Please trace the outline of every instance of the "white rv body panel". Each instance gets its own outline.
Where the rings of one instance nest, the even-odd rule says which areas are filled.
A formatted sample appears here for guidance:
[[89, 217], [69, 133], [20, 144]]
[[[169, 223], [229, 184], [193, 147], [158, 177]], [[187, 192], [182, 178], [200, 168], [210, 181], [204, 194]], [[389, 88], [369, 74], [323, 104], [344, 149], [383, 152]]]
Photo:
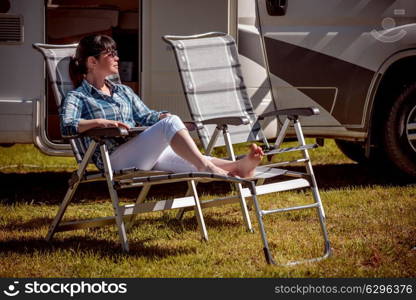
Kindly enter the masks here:
[[44, 40], [44, 0], [31, 0], [31, 5], [28, 5], [28, 0], [14, 0], [9, 13], [15, 15], [19, 15], [23, 17], [24, 34], [23, 43], [0, 44], [1, 73], [0, 78], [0, 143], [33, 143], [33, 131], [34, 125], [33, 116], [37, 101], [44, 97], [44, 65], [42, 57], [33, 49], [32, 44]]
[[318, 127], [324, 128], [319, 136], [331, 136], [335, 126], [339, 137], [365, 137], [370, 117], [368, 107], [372, 105], [374, 88], [378, 79], [382, 76], [381, 67], [391, 56], [407, 49], [416, 48], [416, 6], [413, 0], [387, 1], [369, 0], [365, 1], [357, 0], [346, 1], [342, 0], [286, 0], [287, 8], [283, 15], [271, 15], [266, 4], [278, 1], [256, 0], [245, 0], [256, 2], [258, 11], [258, 24], [264, 40], [272, 90], [278, 108], [282, 109], [297, 106], [314, 106], [319, 107], [322, 115], [304, 119], [302, 123], [305, 127], [305, 133], [319, 132]]

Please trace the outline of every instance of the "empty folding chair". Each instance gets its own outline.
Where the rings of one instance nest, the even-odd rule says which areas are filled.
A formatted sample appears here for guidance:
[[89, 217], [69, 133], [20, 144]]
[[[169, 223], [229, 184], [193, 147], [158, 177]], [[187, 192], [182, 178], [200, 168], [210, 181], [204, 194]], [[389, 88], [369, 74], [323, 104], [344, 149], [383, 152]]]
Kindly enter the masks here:
[[[324, 256], [307, 260], [312, 261], [323, 259], [330, 255], [330, 246], [325, 221], [325, 216], [308, 151], [317, 145], [306, 145], [299, 120], [299, 116], [309, 116], [319, 114], [319, 110], [315, 108], [298, 108], [275, 111], [256, 116], [246, 90], [240, 67], [235, 41], [231, 36], [223, 33], [207, 33], [202, 35], [184, 36], [167, 35], [162, 38], [173, 48], [184, 91], [191, 116], [196, 125], [198, 134], [205, 151], [209, 155], [214, 147], [225, 145], [230, 159], [235, 160], [233, 144], [252, 141], [263, 141], [267, 156], [293, 151], [300, 151], [303, 157], [291, 162], [274, 163], [258, 167], [253, 179], [260, 179], [256, 188], [257, 195], [303, 188], [311, 188], [314, 199], [314, 203], [308, 205], [265, 210], [261, 210], [257, 201], [253, 201], [263, 243], [266, 259], [269, 263], [273, 263], [263, 223], [263, 217], [274, 213], [305, 209], [315, 209], [319, 217], [321, 230], [324, 240]], [[261, 120], [267, 117], [275, 117], [283, 115], [287, 116], [274, 145], [270, 145], [264, 135], [261, 128]], [[241, 184], [237, 184], [238, 198], [240, 202], [244, 219], [248, 230], [252, 229], [245, 199], [250, 197], [250, 190], [242, 188]], [[291, 124], [293, 125], [299, 143], [298, 147], [284, 148], [280, 147]], [[293, 163], [304, 163], [306, 167], [306, 173], [295, 172], [278, 168]], [[263, 184], [265, 179], [282, 175], [297, 178], [275, 183]], [[221, 203], [225, 199], [216, 199], [208, 203], [202, 202], [202, 207], [212, 206]], [[291, 264], [300, 263], [296, 261]]]
[[[51, 240], [56, 232], [72, 230], [116, 224], [123, 251], [129, 250], [126, 231], [126, 222], [132, 223], [135, 215], [139, 213], [152, 212], [171, 209], [194, 208], [202, 238], [207, 241], [208, 237], [196, 189], [196, 182], [202, 180], [206, 181], [215, 180], [227, 180], [231, 182], [244, 182], [244, 180], [215, 175], [208, 173], [171, 173], [159, 171], [142, 171], [132, 168], [114, 172], [111, 165], [105, 139], [114, 137], [127, 138], [139, 133], [145, 128], [134, 128], [128, 130], [121, 128], [95, 128], [77, 136], [67, 137], [69, 141], [78, 164], [78, 169], [73, 173], [69, 183], [69, 187], [60, 207], [48, 231], [47, 240]], [[60, 222], [77, 189], [79, 184], [99, 180], [106, 180], [114, 211], [114, 216], [85, 220], [80, 220], [68, 222]], [[67, 92], [73, 89], [69, 74], [69, 62], [75, 51], [77, 44], [62, 45], [34, 44], [34, 47], [42, 53], [46, 60], [46, 65], [53, 92], [59, 107]], [[162, 200], [154, 202], [144, 202], [151, 187], [155, 185], [175, 182], [188, 181], [188, 193], [183, 197], [167, 200]], [[135, 204], [120, 206], [117, 190], [133, 187], [142, 187]], [[96, 147], [100, 148], [104, 169], [97, 172], [87, 172], [86, 168], [91, 159]], [[90, 137], [92, 141], [88, 149], [83, 149], [80, 138]]]

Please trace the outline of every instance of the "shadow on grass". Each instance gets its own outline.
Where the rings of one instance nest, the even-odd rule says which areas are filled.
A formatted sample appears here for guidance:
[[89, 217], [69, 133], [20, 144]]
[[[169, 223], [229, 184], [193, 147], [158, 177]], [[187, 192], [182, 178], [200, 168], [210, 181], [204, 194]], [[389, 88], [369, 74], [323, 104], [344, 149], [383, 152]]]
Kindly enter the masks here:
[[[196, 253], [196, 248], [179, 246], [173, 247], [168, 243], [164, 244], [150, 245], [151, 238], [144, 238], [140, 240], [131, 237], [132, 234], [128, 234], [129, 245], [130, 249], [129, 253], [122, 252], [120, 243], [108, 240], [106, 237], [100, 238], [94, 238], [94, 236], [99, 236], [102, 228], [90, 228], [86, 234], [90, 236], [80, 236], [74, 231], [74, 236], [61, 238], [60, 233], [56, 233], [52, 241], [48, 242], [43, 238], [35, 238], [7, 239], [2, 242], [2, 252], [29, 254], [37, 252], [48, 253], [53, 253], [58, 250], [82, 251], [83, 252], [90, 250], [101, 257], [111, 257], [115, 255], [119, 258], [128, 257], [145, 257], [149, 259], [157, 259], [186, 254], [192, 254]], [[195, 217], [186, 217], [181, 221], [164, 216], [160, 218], [153, 218], [143, 217], [136, 220], [132, 230], [137, 231], [135, 235], [140, 234], [140, 224], [146, 224], [146, 227], [160, 227], [165, 231], [167, 226], [172, 232], [181, 233], [188, 231], [195, 232], [195, 239], [200, 240], [197, 223]], [[2, 231], [6, 233], [6, 236], [13, 236], [15, 230], [22, 232], [28, 232], [40, 229], [46, 229], [53, 220], [50, 218], [35, 218], [26, 222], [18, 222], [0, 227]], [[242, 226], [239, 222], [228, 221], [224, 219], [213, 218], [208, 215], [205, 218], [207, 226], [211, 228], [228, 228], [231, 226]], [[111, 234], [117, 237], [117, 231], [115, 227], [107, 226], [112, 233]]]
[[2, 251], [4, 254], [8, 252], [14, 253], [27, 254], [42, 252], [42, 254], [54, 253], [58, 250], [68, 250], [72, 252], [85, 253], [90, 250], [95, 254], [104, 258], [113, 257], [116, 259], [145, 257], [149, 259], [157, 259], [181, 255], [188, 254], [196, 254], [196, 248], [179, 246], [175, 247], [167, 243], [164, 245], [160, 244], [156, 245], [151, 245], [147, 243], [149, 239], [140, 240], [130, 239], [129, 242], [130, 251], [127, 253], [123, 252], [119, 243], [104, 239], [98, 239], [93, 237], [77, 236], [61, 239], [54, 239], [51, 243], [41, 238], [10, 239], [2, 244]]
[[[44, 172], [40, 173], [0, 173], [0, 203], [5, 204], [22, 203], [45, 204], [59, 204], [63, 199], [68, 188], [68, 181], [71, 176], [71, 172]], [[78, 202], [109, 201], [109, 196], [106, 181], [94, 182], [80, 184], [72, 202]], [[169, 184], [152, 186], [147, 198], [169, 199], [173, 197], [183, 197], [187, 190], [187, 186], [186, 182], [180, 182]], [[200, 195], [213, 193], [219, 194], [230, 192], [229, 184], [222, 182], [211, 182], [197, 185]], [[135, 199], [141, 188], [133, 188], [119, 191], [119, 195], [120, 199]]]
[[314, 166], [314, 170], [317, 180], [318, 186], [321, 190], [354, 187], [362, 187], [374, 185], [387, 186], [404, 186], [416, 182], [415, 178], [411, 178], [395, 171], [380, 167], [351, 163], [353, 164], [336, 164], [318, 165]]
[[[168, 226], [169, 229], [177, 233], [181, 233], [185, 231], [192, 231], [199, 232], [197, 221], [194, 212], [190, 211], [183, 216], [185, 217], [181, 220], [178, 220], [169, 216], [161, 219], [148, 219], [142, 218], [136, 221], [133, 225], [140, 227], [141, 222], [152, 225], [164, 227]], [[204, 214], [204, 219], [207, 229], [226, 229], [232, 227], [243, 226], [243, 219], [230, 220], [220, 216], [218, 217], [214, 217], [209, 214]]]
[[0, 228], [3, 232], [7, 232], [7, 231], [11, 232], [15, 230], [17, 230], [21, 232], [29, 232], [46, 227], [47, 229], [51, 223], [52, 223], [53, 218], [44, 217], [40, 217], [38, 218], [34, 218], [30, 220], [25, 222], [21, 222], [17, 221], [12, 223], [8, 223], [2, 226], [0, 226]]
[[[198, 231], [198, 225], [194, 212], [191, 211], [185, 214], [183, 220], [179, 220], [169, 215], [164, 215], [161, 217], [147, 217], [150, 215], [155, 213], [149, 213], [136, 215], [132, 229], [137, 228], [140, 230], [140, 225], [145, 224], [148, 226], [163, 227], [164, 229], [167, 227], [171, 230], [177, 233], [187, 231]], [[17, 221], [13, 223], [8, 223], [0, 227], [3, 232], [18, 230], [24, 232], [28, 232], [44, 228], [49, 228], [49, 226], [52, 222], [54, 218], [42, 217], [38, 217], [25, 222], [21, 222]], [[227, 228], [234, 226], [241, 226], [240, 220], [232, 220], [205, 214], [204, 219], [207, 227], [216, 229]], [[75, 221], [75, 219], [70, 218], [62, 220], [62, 222]], [[90, 231], [98, 230], [103, 227], [93, 227], [89, 229]], [[115, 226], [115, 223], [107, 226], [106, 227]], [[109, 215], [103, 216], [101, 217], [106, 217]]]
[[[32, 238], [8, 239], [2, 242], [2, 253], [8, 252], [26, 254], [37, 252], [48, 253], [52, 253], [58, 250], [80, 250], [85, 251], [92, 250], [98, 255], [102, 257], [110, 257], [115, 255], [119, 257], [145, 257], [149, 259], [157, 259], [186, 254], [192, 254], [196, 253], [196, 248], [179, 246], [175, 247], [168, 243], [155, 245], [149, 245], [150, 238], [139, 240], [132, 238], [128, 234], [130, 250], [128, 254], [123, 252], [119, 243], [109, 240], [104, 237], [102, 239], [94, 238], [102, 228], [89, 228], [89, 237], [76, 235], [72, 237], [67, 237], [63, 238], [59, 237], [60, 233], [57, 233], [52, 241], [48, 242], [42, 238]], [[186, 231], [191, 231], [195, 232], [195, 239], [200, 240], [198, 226], [195, 217], [186, 217], [181, 221], [164, 216], [160, 218], [145, 218], [139, 216], [131, 230], [140, 230], [140, 224], [146, 224], [146, 227], [161, 227], [165, 230], [167, 226], [172, 231], [176, 233], [182, 233]], [[28, 232], [46, 227], [52, 222], [52, 218], [35, 218], [30, 221], [10, 224], [1, 227], [1, 231], [8, 232], [12, 237], [14, 229], [23, 232]], [[231, 226], [242, 226], [241, 222], [227, 220], [217, 217], [205, 216], [206, 225], [210, 228], [228, 228]], [[117, 234], [114, 224], [112, 230], [116, 236]]]
[[[153, 245], [147, 243], [153, 239], [147, 238], [140, 240], [132, 238], [130, 233], [128, 237], [130, 250], [127, 254], [123, 252], [119, 243], [109, 240], [104, 237], [102, 239], [94, 238], [102, 228], [90, 228], [86, 234], [90, 236], [80, 236], [75, 233], [73, 237], [60, 238], [60, 233], [57, 233], [52, 241], [48, 242], [42, 238], [33, 238], [7, 239], [1, 243], [1, 250], [4, 255], [8, 252], [12, 253], [29, 254], [37, 252], [41, 252], [44, 254], [53, 253], [59, 250], [66, 250], [75, 251], [81, 253], [86, 253], [85, 251], [91, 250], [96, 254], [104, 258], [113, 257], [120, 258], [145, 257], [148, 259], [159, 259], [169, 257], [196, 253], [196, 247], [191, 247], [177, 246], [173, 247], [169, 243]], [[181, 221], [165, 217], [159, 218], [139, 218], [141, 219], [136, 220], [132, 230], [136, 230], [140, 231], [140, 224], [145, 223], [147, 228], [149, 226], [162, 227], [165, 231], [167, 227], [175, 233], [182, 233], [186, 231], [191, 231], [195, 232], [195, 239], [200, 240], [196, 219], [193, 217], [186, 217]], [[1, 230], [10, 236], [14, 235], [13, 231], [28, 232], [46, 227], [52, 222], [52, 218], [36, 218], [26, 222], [18, 222], [1, 226]], [[239, 222], [228, 221], [224, 219], [214, 218], [207, 216], [205, 218], [207, 226], [211, 228], [228, 228], [231, 226], [242, 226]], [[114, 225], [107, 226], [115, 236], [118, 236]]]

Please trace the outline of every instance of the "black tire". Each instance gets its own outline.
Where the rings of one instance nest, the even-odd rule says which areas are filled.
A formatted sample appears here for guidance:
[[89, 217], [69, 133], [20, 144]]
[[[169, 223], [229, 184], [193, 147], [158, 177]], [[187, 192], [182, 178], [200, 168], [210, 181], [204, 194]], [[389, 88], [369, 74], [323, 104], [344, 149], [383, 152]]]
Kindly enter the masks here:
[[365, 155], [365, 151], [364, 146], [362, 143], [349, 141], [341, 140], [336, 139], [335, 142], [338, 147], [341, 151], [344, 154], [350, 159], [359, 163], [368, 163], [368, 159]]
[[0, 146], [3, 147], [7, 148], [11, 147], [15, 145], [14, 143], [1, 143]]
[[393, 104], [387, 116], [384, 126], [384, 135], [383, 142], [386, 154], [391, 162], [399, 169], [408, 175], [416, 177], [416, 140], [412, 140], [409, 138], [409, 134], [416, 134], [416, 129], [410, 129], [409, 123], [410, 124], [416, 125], [416, 83], [404, 88], [404, 90]]

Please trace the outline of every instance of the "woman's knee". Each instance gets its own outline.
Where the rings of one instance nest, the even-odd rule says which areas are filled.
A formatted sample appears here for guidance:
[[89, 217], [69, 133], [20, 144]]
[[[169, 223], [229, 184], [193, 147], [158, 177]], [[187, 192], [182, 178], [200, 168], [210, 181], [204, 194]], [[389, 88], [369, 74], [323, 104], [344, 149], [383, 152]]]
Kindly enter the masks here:
[[162, 122], [164, 129], [165, 135], [168, 139], [169, 140], [179, 131], [183, 129], [186, 129], [186, 127], [182, 121], [179, 116], [174, 115], [172, 115], [165, 118], [158, 122]]
[[171, 115], [167, 117], [166, 117], [159, 122], [163, 122], [171, 125], [174, 124], [183, 124], [183, 123], [179, 116], [175, 115]]

